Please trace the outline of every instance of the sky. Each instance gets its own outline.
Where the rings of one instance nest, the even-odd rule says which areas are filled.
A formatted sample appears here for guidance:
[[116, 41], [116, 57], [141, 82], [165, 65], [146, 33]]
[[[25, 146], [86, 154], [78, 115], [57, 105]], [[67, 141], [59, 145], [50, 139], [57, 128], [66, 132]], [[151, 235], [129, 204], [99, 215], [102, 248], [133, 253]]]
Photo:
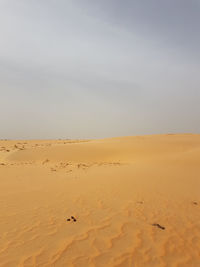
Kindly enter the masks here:
[[172, 133], [200, 133], [200, 0], [60, 0], [0, 0], [0, 139], [16, 139], [99, 138], [119, 136]]

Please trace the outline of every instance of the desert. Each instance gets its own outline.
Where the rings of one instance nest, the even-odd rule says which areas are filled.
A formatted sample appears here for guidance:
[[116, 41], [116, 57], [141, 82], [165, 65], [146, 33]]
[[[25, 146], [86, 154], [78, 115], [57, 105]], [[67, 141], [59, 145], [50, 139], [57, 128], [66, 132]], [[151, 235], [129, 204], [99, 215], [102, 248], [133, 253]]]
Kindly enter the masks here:
[[86, 266], [139, 267], [144, 266], [183, 267], [189, 266], [198, 267], [200, 263], [200, 197], [199, 193], [200, 183], [200, 134], [162, 134], [101, 139], [83, 140], [0, 140], [0, 267], [22, 267], [35, 266], [39, 267]]
[[200, 267], [200, 62], [200, 0], [185, 1], [133, 0], [0, 0], [0, 198], [0, 267]]

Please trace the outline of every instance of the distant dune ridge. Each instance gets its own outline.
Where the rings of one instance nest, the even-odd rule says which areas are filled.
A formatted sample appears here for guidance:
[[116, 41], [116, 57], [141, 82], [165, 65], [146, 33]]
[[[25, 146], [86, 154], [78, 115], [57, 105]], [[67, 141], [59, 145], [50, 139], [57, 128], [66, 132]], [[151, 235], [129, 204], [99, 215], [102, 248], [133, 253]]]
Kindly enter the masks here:
[[93, 140], [0, 140], [0, 266], [8, 267], [53, 266], [59, 267], [66, 266], [78, 267], [83, 266], [144, 267], [142, 266], [185, 267], [200, 267], [200, 134], [167, 134], [161, 135], [127, 137]]

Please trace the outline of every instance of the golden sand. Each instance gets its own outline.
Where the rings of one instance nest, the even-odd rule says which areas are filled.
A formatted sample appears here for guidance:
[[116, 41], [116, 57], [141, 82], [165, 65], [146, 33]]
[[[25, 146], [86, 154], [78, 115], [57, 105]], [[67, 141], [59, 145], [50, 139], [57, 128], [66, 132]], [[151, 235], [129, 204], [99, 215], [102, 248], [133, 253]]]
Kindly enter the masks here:
[[200, 135], [181, 134], [179, 135], [159, 135], [117, 138], [98, 140], [45, 140], [19, 141], [0, 141], [0, 266], [8, 267], [25, 266], [86, 267], [90, 266], [141, 267], [145, 266], [182, 267], [200, 267]]

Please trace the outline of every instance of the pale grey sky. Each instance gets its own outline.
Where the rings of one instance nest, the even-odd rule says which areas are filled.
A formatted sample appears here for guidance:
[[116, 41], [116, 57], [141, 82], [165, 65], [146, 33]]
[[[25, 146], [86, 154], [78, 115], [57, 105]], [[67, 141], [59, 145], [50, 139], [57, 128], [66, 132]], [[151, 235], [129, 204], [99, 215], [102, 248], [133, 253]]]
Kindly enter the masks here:
[[103, 137], [162, 133], [174, 133], [187, 132], [200, 133], [200, 0], [194, 0], [62, 0], [0, 0], [0, 138], [19, 138], [23, 139], [38, 138], [99, 138]]

